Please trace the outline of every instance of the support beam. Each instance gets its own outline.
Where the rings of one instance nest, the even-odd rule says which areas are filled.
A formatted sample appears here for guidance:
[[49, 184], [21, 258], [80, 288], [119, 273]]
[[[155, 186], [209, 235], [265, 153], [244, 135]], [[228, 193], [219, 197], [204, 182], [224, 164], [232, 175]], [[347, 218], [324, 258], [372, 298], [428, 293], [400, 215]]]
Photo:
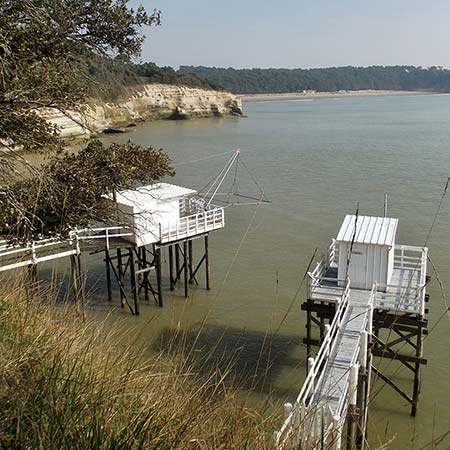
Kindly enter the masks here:
[[[150, 300], [149, 293], [149, 286], [148, 275], [145, 275], [143, 280], [145, 301], [149, 301]], [[141, 246], [141, 264], [142, 269], [147, 269], [147, 259], [146, 250], [145, 246]]]
[[81, 259], [81, 255], [79, 252], [75, 257], [75, 258], [77, 265], [77, 272], [80, 296], [81, 305], [83, 310], [83, 317], [85, 313], [85, 284], [84, 279], [82, 273]]
[[116, 252], [117, 258], [117, 272], [116, 277], [119, 285], [120, 291], [121, 304], [121, 308], [124, 308], [126, 301], [126, 296], [125, 296], [123, 279], [124, 277], [122, 261], [122, 256], [121, 249], [117, 248]]
[[207, 234], [204, 239], [205, 259], [205, 265], [206, 285], [206, 289], [209, 290], [211, 289], [210, 284], [210, 274], [209, 255], [209, 241], [208, 243], [209, 238]]
[[72, 283], [74, 295], [74, 300], [75, 304], [77, 304], [79, 300], [79, 294], [78, 277], [78, 273], [76, 256], [74, 255], [70, 255], [71, 267]]
[[180, 274], [180, 248], [178, 243], [176, 243], [175, 246], [175, 250], [176, 274], [175, 283], [179, 280]]
[[111, 270], [110, 266], [111, 264], [110, 253], [108, 248], [105, 248], [105, 254], [106, 274], [107, 292], [108, 298], [108, 302], [112, 303], [112, 295], [111, 276]]
[[[417, 412], [417, 408], [420, 392], [420, 384], [421, 378], [420, 367], [420, 363], [416, 362], [415, 366], [414, 377], [413, 394], [413, 398], [411, 410], [411, 417], [415, 417]], [[419, 328], [417, 335], [417, 340], [416, 355], [417, 359], [422, 357], [422, 328]]]
[[184, 240], [183, 245], [184, 269], [184, 288], [185, 298], [189, 297], [188, 296], [188, 261], [187, 246], [187, 242], [185, 241]]
[[174, 277], [174, 272], [173, 274], [174, 266], [173, 268], [174, 263], [173, 258], [173, 246], [171, 245], [170, 244], [168, 248], [169, 258], [169, 272], [170, 286], [170, 290], [173, 291], [174, 289], [175, 282]]
[[[312, 319], [312, 313], [310, 309], [307, 309], [306, 331], [306, 337], [307, 353], [307, 357], [308, 359], [311, 355], [311, 344], [310, 344], [312, 337], [312, 332], [311, 328], [312, 324], [311, 325]], [[308, 299], [307, 303], [309, 304], [310, 302]]]
[[140, 314], [139, 310], [138, 287], [138, 282], [136, 276], [135, 262], [134, 255], [134, 249], [130, 248], [129, 251], [129, 265], [130, 269], [131, 287], [134, 303], [134, 312], [133, 310], [134, 315], [138, 315]]
[[161, 249], [159, 246], [155, 251], [156, 272], [157, 274], [157, 287], [158, 301], [158, 305], [159, 307], [163, 307], [163, 303], [162, 282], [162, 266], [161, 253]]
[[188, 256], [189, 276], [189, 283], [192, 284], [193, 284], [194, 280], [193, 279], [193, 243], [191, 239], [188, 242]]
[[195, 281], [198, 286], [198, 282], [196, 279], [196, 275], [201, 266], [206, 259], [206, 255], [203, 255], [203, 256], [197, 265], [195, 269], [190, 277], [189, 282], [191, 284]]
[[409, 395], [404, 392], [394, 383], [388, 378], [379, 371], [376, 367], [372, 366], [372, 371], [387, 384], [399, 394], [407, 401], [412, 404], [413, 400]]

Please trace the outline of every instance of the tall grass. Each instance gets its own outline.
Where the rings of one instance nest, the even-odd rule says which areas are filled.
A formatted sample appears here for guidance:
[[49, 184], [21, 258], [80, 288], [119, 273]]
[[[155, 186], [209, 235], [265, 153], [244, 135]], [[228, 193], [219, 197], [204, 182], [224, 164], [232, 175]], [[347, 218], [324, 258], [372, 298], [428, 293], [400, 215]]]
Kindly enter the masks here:
[[251, 407], [237, 395], [237, 389], [226, 387], [224, 380], [228, 374], [214, 372], [198, 375], [181, 352], [175, 356], [162, 353], [150, 359], [133, 347], [124, 348], [120, 333], [109, 330], [97, 321], [82, 321], [71, 307], [56, 307], [48, 302], [27, 301], [25, 289], [18, 285], [0, 290], [0, 447], [27, 449], [222, 449], [273, 449], [273, 431], [276, 427], [274, 419], [267, 410]]

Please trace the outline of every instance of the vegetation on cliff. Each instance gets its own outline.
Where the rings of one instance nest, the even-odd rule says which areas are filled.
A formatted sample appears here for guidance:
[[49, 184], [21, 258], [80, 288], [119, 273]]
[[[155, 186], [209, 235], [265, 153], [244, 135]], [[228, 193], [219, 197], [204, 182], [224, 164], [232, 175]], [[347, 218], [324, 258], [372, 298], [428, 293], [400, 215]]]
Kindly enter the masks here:
[[171, 67], [161, 67], [152, 62], [135, 63], [123, 55], [120, 55], [114, 59], [101, 57], [90, 58], [82, 63], [86, 65], [89, 75], [93, 81], [89, 86], [88, 95], [93, 98], [98, 98], [105, 101], [117, 101], [127, 96], [129, 87], [155, 83], [209, 90], [223, 91], [226, 89], [219, 84], [200, 77], [194, 74], [185, 74], [179, 73]]
[[306, 90], [322, 91], [357, 90], [405, 90], [409, 91], [424, 90], [439, 92], [450, 92], [450, 70], [434, 67], [427, 68], [407, 66], [336, 67], [312, 69], [242, 69], [207, 67], [181, 66], [178, 72], [182, 74], [192, 74], [208, 80], [212, 83], [218, 83], [234, 93], [244, 94], [263, 93], [279, 93], [300, 92]]

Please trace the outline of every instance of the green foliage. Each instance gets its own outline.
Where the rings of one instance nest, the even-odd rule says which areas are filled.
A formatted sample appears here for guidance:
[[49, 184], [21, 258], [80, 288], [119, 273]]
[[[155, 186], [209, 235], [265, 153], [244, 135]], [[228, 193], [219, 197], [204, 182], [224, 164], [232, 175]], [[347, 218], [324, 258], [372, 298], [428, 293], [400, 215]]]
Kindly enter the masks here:
[[82, 70], [93, 55], [107, 55], [114, 53], [129, 55], [138, 55], [143, 41], [141, 26], [159, 24], [160, 16], [158, 11], [150, 15], [141, 7], [136, 10], [128, 9], [126, 0], [93, 0], [80, 2], [76, 0], [3, 0], [0, 5], [0, 141], [11, 146], [19, 145], [32, 149], [55, 143], [55, 136], [52, 129], [36, 112], [36, 108], [51, 107], [62, 109], [73, 108], [85, 98], [90, 74]]
[[156, 83], [180, 85], [205, 89], [220, 90], [224, 90], [224, 87], [218, 83], [212, 82], [205, 78], [200, 77], [194, 74], [177, 73], [173, 68], [168, 66], [164, 67], [160, 67], [152, 62], [146, 62], [141, 64], [136, 64], [132, 66], [136, 74], [141, 77], [147, 82], [152, 83]]
[[[105, 195], [123, 187], [132, 187], [140, 183], [151, 183], [163, 176], [174, 174], [169, 159], [161, 150], [147, 149], [131, 144], [105, 146], [96, 140], [79, 153], [69, 153], [58, 138], [55, 127], [48, 124], [38, 112], [42, 108], [55, 108], [63, 112], [76, 108], [92, 94], [93, 85], [97, 86], [108, 77], [108, 70], [121, 66], [121, 77], [115, 86], [119, 91], [125, 80], [129, 83], [138, 79], [133, 70], [125, 71], [130, 57], [139, 55], [144, 36], [140, 33], [143, 26], [160, 24], [160, 12], [149, 14], [141, 7], [135, 10], [128, 7], [128, 0], [20, 0], [5, 0], [0, 3], [0, 143], [12, 152], [0, 151], [0, 234], [22, 240], [28, 240], [41, 235], [64, 235], [73, 227], [88, 225], [94, 221], [111, 220], [112, 212], [105, 199]], [[46, 151], [51, 155], [47, 163], [37, 170], [26, 165], [30, 173], [16, 172], [18, 164], [25, 162], [14, 153], [18, 149]], [[116, 63], [110, 56], [115, 54], [121, 55]], [[114, 86], [110, 81], [105, 87]]]
[[27, 240], [44, 235], [66, 235], [73, 227], [85, 227], [96, 221], [118, 220], [113, 203], [106, 198], [106, 194], [122, 189], [132, 188], [139, 184], [151, 184], [163, 176], [175, 174], [169, 158], [162, 150], [157, 150], [151, 147], [145, 148], [129, 142], [125, 145], [115, 144], [105, 147], [98, 141], [94, 141], [78, 153], [66, 151], [50, 158], [49, 162], [28, 178], [10, 183], [7, 189], [0, 189], [0, 205], [2, 212], [0, 216], [0, 235]]
[[441, 92], [450, 92], [450, 70], [446, 70], [436, 67], [426, 68], [410, 66], [403, 66], [337, 67], [318, 69], [241, 69], [206, 67], [181, 66], [178, 73], [183, 74], [192, 74], [206, 79], [213, 83], [219, 83], [232, 92], [241, 94], [301, 92], [305, 90], [313, 90], [321, 92], [344, 90], [364, 90], [368, 89], [381, 90], [425, 90]]

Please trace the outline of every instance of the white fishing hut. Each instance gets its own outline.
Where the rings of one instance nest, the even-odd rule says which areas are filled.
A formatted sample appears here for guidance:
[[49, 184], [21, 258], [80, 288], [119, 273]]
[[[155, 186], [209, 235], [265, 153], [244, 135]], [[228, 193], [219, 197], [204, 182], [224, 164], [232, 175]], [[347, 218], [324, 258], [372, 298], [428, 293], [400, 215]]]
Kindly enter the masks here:
[[[348, 276], [351, 281], [351, 287], [358, 289], [371, 289], [375, 281], [379, 286], [379, 291], [385, 291], [391, 280], [394, 268], [394, 253], [396, 233], [398, 224], [398, 219], [382, 217], [378, 217], [347, 215], [344, 220], [336, 239], [339, 254], [338, 279], [343, 280]], [[347, 273], [347, 259], [350, 260]], [[349, 258], [350, 248], [352, 253]]]
[[122, 191], [116, 194], [117, 204], [133, 231], [133, 235], [127, 239], [132, 242], [138, 247], [158, 243], [165, 243], [182, 239], [224, 227], [224, 208], [212, 206], [206, 207], [204, 200], [197, 196], [197, 191], [168, 183], [158, 183], [153, 185], [143, 186], [136, 189]]

